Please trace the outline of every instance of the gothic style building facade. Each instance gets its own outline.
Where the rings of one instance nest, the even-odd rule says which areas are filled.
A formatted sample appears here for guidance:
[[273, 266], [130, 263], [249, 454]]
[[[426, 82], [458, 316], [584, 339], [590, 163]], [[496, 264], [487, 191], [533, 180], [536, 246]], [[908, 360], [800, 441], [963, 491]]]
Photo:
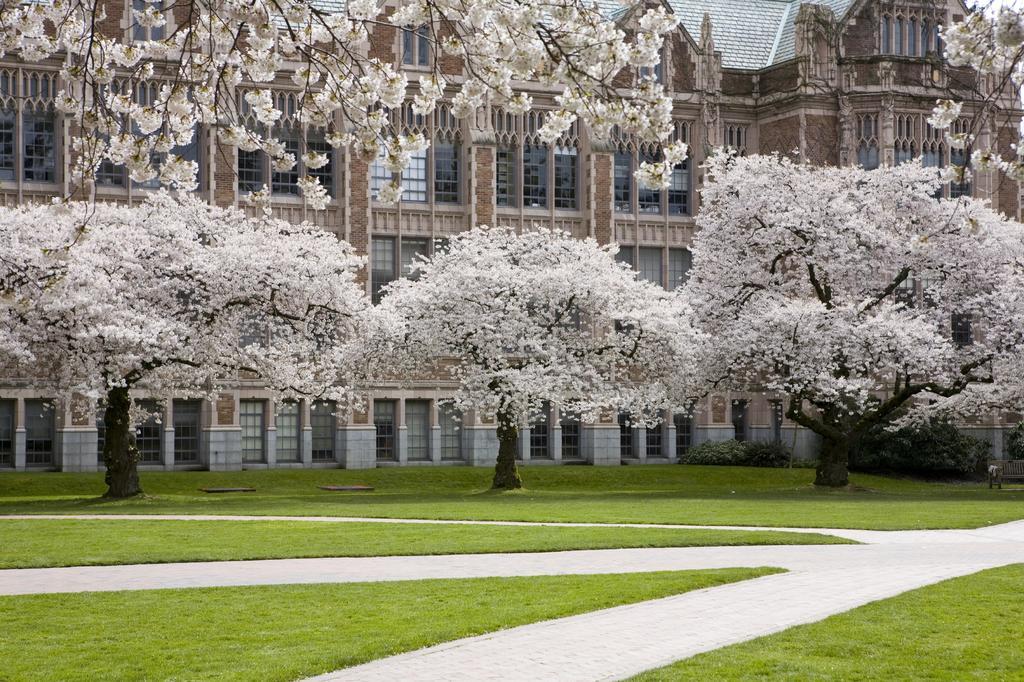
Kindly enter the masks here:
[[[302, 131], [295, 117], [295, 98], [283, 81], [275, 99], [284, 112], [277, 131], [299, 158], [307, 148], [329, 154], [329, 164], [313, 171], [334, 198], [325, 212], [305, 207], [296, 182], [306, 171], [275, 172], [264, 154], [226, 148], [204, 129], [181, 155], [200, 162], [200, 192], [218, 205], [244, 205], [245, 194], [266, 184], [272, 190], [274, 211], [286, 220], [315, 222], [369, 256], [366, 291], [377, 300], [382, 286], [404, 273], [416, 254], [429, 254], [437, 242], [480, 223], [527, 228], [537, 223], [621, 245], [620, 258], [633, 266], [641, 277], [673, 289], [686, 279], [700, 198], [701, 164], [710, 149], [727, 144], [742, 154], [779, 152], [820, 164], [894, 165], [919, 156], [926, 165], [941, 166], [959, 159], [926, 120], [937, 98], [952, 96], [968, 101], [960, 127], [970, 126], [993, 85], [972, 72], [943, 64], [938, 27], [963, 18], [967, 10], [959, 0], [672, 0], [669, 4], [683, 22], [667, 42], [663, 62], [655, 74], [674, 95], [675, 136], [689, 143], [692, 157], [674, 171], [670, 189], [659, 193], [636, 186], [631, 171], [659, 150], [622, 136], [600, 141], [576, 125], [551, 146], [537, 139], [545, 105], [556, 91], [531, 87], [536, 110], [517, 116], [493, 106], [471, 121], [455, 119], [444, 106], [425, 118], [405, 110], [392, 112], [398, 125], [429, 137], [431, 145], [402, 176], [403, 200], [394, 207], [375, 202], [375, 189], [390, 177], [381, 164], [333, 150], [313, 131]], [[493, 425], [471, 414], [455, 416], [439, 401], [451, 393], [451, 385], [380, 386], [369, 396], [368, 410], [339, 419], [330, 405], [303, 401], [274, 405], [256, 384], [243, 384], [209, 402], [139, 395], [159, 403], [165, 417], [138, 426], [143, 468], [237, 469], [243, 467], [492, 464], [497, 450]], [[801, 456], [813, 456], [814, 437], [784, 419], [781, 397], [759, 394], [709, 396], [695, 416], [669, 415], [658, 429], [631, 428], [625, 423], [580, 424], [551, 406], [521, 433], [522, 461], [532, 463], [588, 462], [598, 464], [673, 462], [687, 447], [712, 438], [782, 440]], [[68, 194], [69, 129], [51, 102], [59, 87], [56, 67], [0, 62], [0, 200], [8, 205]], [[51, 468], [74, 471], [100, 468], [103, 425], [33, 389], [29, 379], [8, 378], [0, 388], [0, 469]], [[430, 45], [419, 32], [379, 25], [372, 37], [371, 54], [405, 68], [412, 77], [434, 65]], [[1017, 137], [1022, 112], [1016, 99], [1001, 102], [974, 127], [980, 142], [1006, 153]], [[949, 185], [946, 194], [983, 196], [1008, 215], [1019, 218], [1020, 191], [1015, 182], [983, 172], [971, 182]], [[135, 202], [151, 188], [131, 183], [123, 169], [107, 164], [99, 171], [98, 199]], [[130, 0], [121, 13], [108, 7], [108, 32], [132, 35]], [[1002, 427], [994, 421], [969, 424], [1002, 451]], [[443, 56], [439, 67], [457, 82], [460, 64]], [[154, 86], [130, 85], [143, 103]], [[634, 16], [624, 12], [617, 18], [628, 27]], [[623, 86], [641, 74], [623, 74]]]

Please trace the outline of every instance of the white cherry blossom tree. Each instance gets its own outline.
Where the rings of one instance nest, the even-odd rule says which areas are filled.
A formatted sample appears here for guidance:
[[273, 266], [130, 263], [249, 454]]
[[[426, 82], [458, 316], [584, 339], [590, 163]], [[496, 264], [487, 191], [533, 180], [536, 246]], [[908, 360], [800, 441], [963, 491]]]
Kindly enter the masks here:
[[939, 183], [936, 171], [911, 164], [871, 171], [854, 168], [815, 168], [775, 156], [740, 158], [721, 154], [710, 159], [688, 292], [698, 325], [716, 339], [704, 364], [710, 385], [741, 390], [778, 392], [788, 398], [787, 417], [822, 437], [822, 449], [815, 483], [826, 486], [846, 485], [848, 450], [870, 426], [889, 423], [909, 408], [926, 407], [931, 400], [951, 407], [966, 393], [1009, 379], [1007, 362], [1022, 352], [1021, 280], [1024, 230], [975, 199], [934, 199]]
[[279, 397], [315, 396], [337, 400], [343, 406], [353, 403], [352, 382], [365, 371], [360, 340], [369, 303], [355, 276], [363, 261], [344, 243], [318, 228], [268, 218], [248, 218], [240, 210], [211, 207], [197, 199], [157, 193], [135, 208], [85, 202], [0, 209], [0, 317], [5, 323], [0, 338], [0, 354], [34, 383], [68, 397], [75, 394], [105, 401], [106, 435], [103, 456], [107, 471], [108, 497], [125, 497], [140, 493], [131, 416], [132, 388], [208, 397], [244, 376], [258, 380]]
[[635, 273], [614, 259], [617, 246], [599, 246], [593, 239], [578, 240], [568, 233], [539, 228], [519, 234], [510, 229], [481, 227], [455, 237], [431, 259], [419, 262], [413, 277], [392, 284], [380, 307], [399, 352], [394, 355], [395, 371], [412, 375], [441, 368], [459, 385], [453, 403], [496, 420], [499, 448], [493, 486], [501, 490], [522, 487], [515, 463], [518, 428], [547, 401], [585, 420], [596, 420], [620, 408], [640, 419], [654, 420], [653, 409], [667, 406], [667, 388], [661, 381], [673, 366], [692, 367], [696, 333], [691, 329], [685, 304], [679, 296], [636, 278]]
[[[89, 187], [102, 160], [125, 165], [136, 183], [158, 178], [165, 185], [185, 189], [195, 187], [197, 166], [172, 152], [192, 141], [198, 125], [214, 128], [220, 141], [249, 151], [264, 150], [278, 172], [293, 169], [297, 160], [272, 130], [282, 113], [270, 90], [283, 84], [297, 90], [297, 119], [303, 125], [325, 130], [327, 143], [373, 157], [383, 146], [387, 167], [398, 173], [427, 142], [419, 135], [403, 135], [387, 114], [411, 98], [416, 114], [430, 114], [440, 99], [450, 97], [456, 117], [468, 118], [487, 102], [500, 103], [512, 112], [531, 108], [531, 98], [513, 91], [515, 81], [534, 81], [558, 87], [553, 109], [545, 118], [541, 138], [553, 141], [579, 118], [602, 137], [614, 126], [648, 141], [667, 141], [671, 127], [671, 101], [653, 76], [643, 79], [633, 87], [621, 90], [614, 81], [620, 73], [652, 68], [659, 60], [664, 35], [678, 25], [678, 18], [664, 8], [629, 2], [623, 28], [606, 18], [595, 3], [584, 0], [413, 0], [391, 4], [378, 0], [353, 0], [339, 4], [302, 0], [150, 0], [132, 5], [130, 26], [125, 31], [107, 0], [57, 0], [0, 6], [0, 52], [33, 63], [51, 59], [61, 65], [62, 88], [56, 105], [78, 125], [74, 140], [76, 184]], [[392, 60], [390, 44], [396, 31], [408, 31], [413, 41], [424, 40], [433, 57], [414, 85]], [[321, 209], [327, 193], [313, 177], [299, 179], [306, 200]], [[641, 169], [644, 180], [661, 182], [674, 161], [670, 158]], [[138, 101], [132, 84], [157, 83], [160, 91], [154, 101]], [[397, 200], [401, 189], [395, 181], [381, 190], [381, 201]], [[324, 154], [309, 152], [304, 167], [314, 169], [328, 162]], [[241, 114], [251, 111], [263, 130], [246, 129]], [[686, 155], [678, 145], [667, 145], [678, 159]]]

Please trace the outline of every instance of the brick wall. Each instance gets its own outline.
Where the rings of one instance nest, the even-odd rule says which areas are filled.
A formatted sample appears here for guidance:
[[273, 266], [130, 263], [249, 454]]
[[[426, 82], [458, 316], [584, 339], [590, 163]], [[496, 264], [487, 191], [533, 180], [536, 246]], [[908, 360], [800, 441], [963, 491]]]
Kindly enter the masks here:
[[800, 123], [798, 114], [793, 114], [781, 119], [762, 124], [759, 129], [759, 153], [766, 154], [777, 152], [787, 155], [800, 147]]
[[[348, 198], [349, 216], [349, 241], [356, 253], [365, 255], [369, 253], [369, 232], [370, 210], [369, 188], [370, 174], [370, 161], [353, 154], [349, 158], [345, 192]], [[357, 276], [357, 281], [362, 285], [367, 284], [369, 263], [366, 268], [360, 270]]]
[[811, 163], [819, 165], [839, 165], [839, 125], [837, 117], [821, 115], [813, 115], [807, 114], [805, 118], [805, 156]]
[[470, 179], [473, 205], [476, 225], [493, 225], [495, 201], [495, 166], [494, 149], [489, 146], [477, 146], [473, 148], [474, 160], [471, 170], [474, 174]]
[[876, 9], [873, 3], [867, 3], [857, 15], [853, 23], [847, 25], [842, 40], [846, 57], [871, 55], [877, 52], [877, 32], [880, 20], [876, 13]]
[[593, 152], [592, 156], [594, 204], [594, 232], [595, 238], [599, 244], [607, 244], [612, 242], [614, 237], [612, 228], [613, 218], [612, 206], [613, 202], [613, 171], [612, 154], [603, 152]]
[[[1019, 210], [1020, 196], [1020, 184], [1010, 179], [1004, 173], [997, 173], [996, 178], [995, 196], [993, 198], [993, 203], [997, 209], [1013, 219], [1017, 219]], [[999, 130], [997, 141], [997, 150], [1004, 159], [1014, 158], [1015, 154], [1010, 145], [1018, 143], [1018, 136], [1010, 125]]]

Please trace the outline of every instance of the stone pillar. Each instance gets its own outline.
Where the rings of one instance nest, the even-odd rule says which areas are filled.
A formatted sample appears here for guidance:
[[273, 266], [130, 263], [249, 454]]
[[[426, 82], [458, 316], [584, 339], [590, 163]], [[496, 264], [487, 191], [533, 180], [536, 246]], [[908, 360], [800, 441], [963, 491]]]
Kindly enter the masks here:
[[663, 446], [663, 450], [670, 462], [674, 464], [679, 461], [676, 439], [677, 431], [671, 413], [666, 413], [665, 422], [662, 424], [664, 441]]
[[617, 424], [602, 423], [595, 424], [582, 424], [580, 429], [581, 437], [580, 447], [582, 456], [590, 463], [597, 466], [617, 466], [621, 464], [621, 453], [619, 437], [619, 428]]
[[646, 463], [647, 456], [646, 441], [646, 427], [641, 426], [632, 428], [632, 439], [634, 456], [639, 460], [641, 464]]
[[241, 470], [242, 466], [241, 439], [241, 430], [239, 418], [239, 396], [237, 392], [225, 392], [218, 394], [213, 404], [209, 427], [206, 432], [205, 447], [209, 471]]
[[266, 400], [264, 403], [264, 414], [265, 432], [264, 436], [265, 446], [265, 462], [268, 468], [276, 466], [277, 461], [276, 454], [276, 427], [277, 405], [275, 400]]
[[174, 427], [173, 399], [169, 397], [164, 401], [163, 428], [163, 463], [165, 470], [173, 470], [175, 464]]
[[[368, 410], [361, 410], [349, 414], [345, 420], [340, 420], [336, 440], [336, 451], [339, 464], [345, 469], [366, 469], [376, 467], [376, 430], [370, 419]], [[367, 406], [373, 405], [371, 400], [367, 397]]]
[[496, 428], [492, 423], [486, 423], [474, 412], [470, 415], [465, 415], [462, 427], [464, 452], [467, 462], [474, 466], [494, 467], [498, 452], [498, 442]]
[[307, 399], [302, 399], [299, 404], [301, 433], [300, 431], [300, 451], [299, 456], [303, 466], [308, 467], [312, 465], [312, 434], [311, 411], [311, 402]]
[[438, 402], [436, 399], [431, 401], [429, 410], [431, 430], [430, 437], [430, 458], [435, 464], [440, 463], [442, 458], [441, 447], [441, 428], [439, 422], [439, 411]]
[[24, 470], [26, 467], [26, 442], [27, 438], [25, 424], [25, 401], [23, 397], [16, 398], [15, 419], [14, 466], [16, 470]]
[[524, 464], [530, 462], [530, 439], [531, 427], [527, 420], [526, 422], [520, 424], [518, 432], [518, 439], [517, 443], [518, 451], [518, 457]]
[[405, 398], [401, 398], [395, 401], [396, 406], [395, 423], [396, 427], [395, 440], [396, 453], [399, 464], [404, 465], [408, 463], [408, 429], [405, 419]]
[[562, 430], [560, 422], [560, 409], [556, 406], [552, 406], [549, 415], [549, 439], [550, 437], [549, 448], [553, 461], [557, 463], [561, 463], [562, 457]]
[[76, 472], [97, 471], [97, 459], [95, 455], [97, 447], [97, 435], [94, 419], [92, 419], [91, 401], [84, 396], [76, 394], [71, 400], [63, 402], [63, 418], [56, 434], [59, 445], [58, 450], [60, 454], [59, 467], [62, 471]]

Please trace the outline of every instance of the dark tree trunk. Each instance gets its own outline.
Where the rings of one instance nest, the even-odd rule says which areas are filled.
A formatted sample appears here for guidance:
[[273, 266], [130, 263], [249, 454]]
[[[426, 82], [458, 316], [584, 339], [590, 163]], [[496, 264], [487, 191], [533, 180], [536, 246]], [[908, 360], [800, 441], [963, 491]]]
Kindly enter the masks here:
[[106, 470], [105, 481], [108, 487], [104, 497], [113, 498], [126, 498], [141, 494], [142, 490], [140, 486], [137, 467], [138, 453], [130, 417], [131, 399], [127, 387], [116, 387], [108, 390], [104, 417], [105, 435], [103, 457]]
[[835, 487], [845, 487], [848, 483], [849, 440], [836, 440], [825, 438], [822, 443], [822, 447], [814, 484], [818, 486]]
[[516, 464], [516, 452], [518, 440], [518, 426], [516, 420], [503, 410], [498, 413], [497, 433], [499, 442], [499, 450], [496, 462], [492, 489], [500, 489], [509, 490], [522, 488], [522, 482]]

